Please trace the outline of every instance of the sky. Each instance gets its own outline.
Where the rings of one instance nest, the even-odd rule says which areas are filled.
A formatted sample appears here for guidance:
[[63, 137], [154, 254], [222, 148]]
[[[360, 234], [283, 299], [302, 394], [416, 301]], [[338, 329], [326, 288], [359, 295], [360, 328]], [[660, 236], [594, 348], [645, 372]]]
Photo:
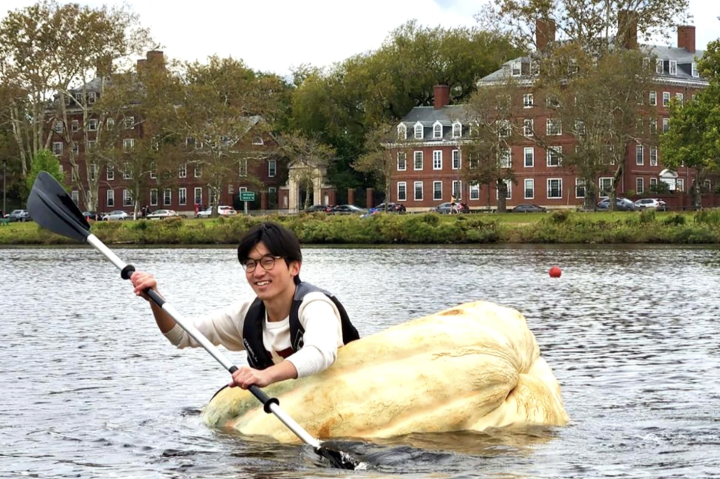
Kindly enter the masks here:
[[[177, 0], [119, 0], [91, 1], [75, 0], [93, 7], [125, 3], [138, 14], [143, 25], [149, 28], [154, 40], [159, 43], [167, 58], [201, 62], [211, 55], [241, 59], [252, 69], [286, 75], [295, 67], [305, 63], [324, 68], [354, 55], [378, 49], [392, 30], [413, 19], [425, 26], [436, 27], [475, 26], [474, 16], [486, 0], [414, 0], [410, 2], [394, 0], [206, 0], [199, 1]], [[690, 0], [690, 11], [696, 30], [696, 49], [705, 49], [707, 43], [720, 37], [720, 0]], [[12, 10], [35, 4], [35, 0], [1, 0], [0, 17]], [[675, 42], [676, 34], [670, 31], [671, 42]]]

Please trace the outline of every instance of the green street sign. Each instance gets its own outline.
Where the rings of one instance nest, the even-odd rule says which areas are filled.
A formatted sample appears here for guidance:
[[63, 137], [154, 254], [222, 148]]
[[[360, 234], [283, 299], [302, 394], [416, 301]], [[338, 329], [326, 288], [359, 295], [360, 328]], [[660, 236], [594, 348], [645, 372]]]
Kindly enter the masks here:
[[240, 201], [251, 202], [255, 201], [255, 193], [253, 192], [242, 191], [241, 193], [240, 191]]

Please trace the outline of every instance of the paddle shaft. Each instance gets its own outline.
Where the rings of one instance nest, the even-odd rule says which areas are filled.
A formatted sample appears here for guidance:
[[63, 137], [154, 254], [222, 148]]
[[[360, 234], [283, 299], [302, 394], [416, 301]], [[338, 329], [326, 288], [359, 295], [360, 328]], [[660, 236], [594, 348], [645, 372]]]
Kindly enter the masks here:
[[[145, 292], [151, 300], [168, 314], [197, 342], [227, 370], [232, 374], [238, 369], [227, 357], [198, 330], [171, 305], [164, 300], [158, 293], [148, 288]], [[266, 413], [272, 413], [305, 443], [317, 449], [320, 448], [320, 442], [314, 438], [280, 408], [278, 399], [270, 397], [255, 385], [251, 385], [248, 389], [263, 405]], [[122, 278], [128, 280], [135, 270], [133, 266], [125, 263], [111, 250], [94, 235], [90, 233], [86, 239], [88, 243], [109, 259], [121, 272]]]

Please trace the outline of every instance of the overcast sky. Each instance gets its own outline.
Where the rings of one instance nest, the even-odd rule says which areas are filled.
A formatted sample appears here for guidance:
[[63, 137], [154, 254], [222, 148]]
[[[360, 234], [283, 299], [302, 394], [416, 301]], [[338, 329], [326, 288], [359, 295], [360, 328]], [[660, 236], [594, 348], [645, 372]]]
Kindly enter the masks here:
[[[377, 49], [391, 31], [411, 19], [416, 19], [421, 25], [450, 27], [475, 25], [474, 15], [485, 0], [415, 0], [411, 1], [385, 0], [208, 0], [196, 1], [124, 0], [140, 17], [144, 26], [149, 27], [155, 41], [159, 42], [168, 58], [184, 60], [203, 60], [213, 54], [243, 59], [250, 68], [287, 75], [291, 67], [306, 63], [319, 67], [328, 66], [359, 53]], [[694, 18], [697, 49], [705, 49], [707, 43], [720, 37], [720, 0], [690, 0], [690, 13]], [[8, 11], [34, 4], [35, 0], [2, 0], [2, 16]], [[79, 1], [92, 6], [107, 4], [122, 4], [123, 0]], [[672, 32], [673, 43], [676, 37]]]

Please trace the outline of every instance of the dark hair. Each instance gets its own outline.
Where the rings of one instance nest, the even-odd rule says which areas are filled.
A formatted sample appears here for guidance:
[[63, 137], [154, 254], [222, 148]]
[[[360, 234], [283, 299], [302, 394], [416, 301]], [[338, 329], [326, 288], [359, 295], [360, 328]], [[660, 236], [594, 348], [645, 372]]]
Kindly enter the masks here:
[[[302, 255], [299, 241], [297, 237], [293, 232], [274, 222], [264, 222], [253, 227], [243, 236], [238, 247], [238, 260], [242, 263], [246, 262], [249, 258], [249, 253], [255, 248], [258, 243], [262, 242], [268, 250], [274, 256], [279, 256], [284, 258], [287, 265], [294, 261], [302, 262]], [[295, 285], [301, 282], [298, 274], [294, 279]]]

